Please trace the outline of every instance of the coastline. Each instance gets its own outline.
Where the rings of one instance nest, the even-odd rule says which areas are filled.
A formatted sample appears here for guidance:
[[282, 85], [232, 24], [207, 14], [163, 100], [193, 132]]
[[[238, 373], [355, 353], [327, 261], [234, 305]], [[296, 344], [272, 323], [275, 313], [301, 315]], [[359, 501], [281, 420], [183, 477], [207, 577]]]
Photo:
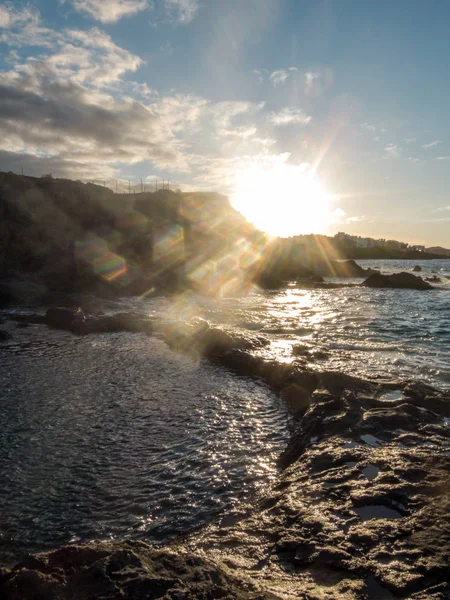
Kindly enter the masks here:
[[[450, 544], [450, 529], [448, 481], [450, 444], [448, 421], [450, 414], [450, 393], [412, 382], [371, 382], [338, 373], [315, 373], [301, 367], [255, 358], [250, 351], [265, 341], [255, 336], [242, 339], [194, 319], [182, 329], [165, 328], [135, 315], [123, 315], [119, 318], [95, 321], [97, 330], [114, 327], [130, 331], [163, 332], [165, 341], [175, 350], [206, 358], [240, 375], [261, 379], [280, 395], [297, 418], [297, 430], [279, 460], [281, 469], [277, 482], [256, 505], [245, 505], [222, 516], [218, 520], [157, 551], [143, 542], [97, 543], [70, 546], [29, 557], [11, 570], [3, 570], [0, 579], [0, 591], [5, 598], [93, 598], [215, 598], [318, 598], [448, 598], [448, 548]], [[53, 326], [69, 323], [56, 320], [53, 312]], [[70, 316], [59, 312], [59, 319]]]

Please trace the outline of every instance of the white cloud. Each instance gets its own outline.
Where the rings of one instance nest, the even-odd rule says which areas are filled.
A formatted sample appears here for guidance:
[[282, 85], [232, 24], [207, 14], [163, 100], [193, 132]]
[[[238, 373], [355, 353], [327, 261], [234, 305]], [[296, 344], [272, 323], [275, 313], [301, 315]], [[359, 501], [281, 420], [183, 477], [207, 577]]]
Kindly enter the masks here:
[[79, 12], [87, 14], [94, 19], [104, 23], [114, 23], [127, 16], [131, 16], [146, 9], [148, 5], [147, 0], [72, 0], [74, 8]]
[[164, 7], [170, 20], [177, 24], [188, 24], [194, 19], [199, 9], [199, 0], [164, 0]]
[[312, 119], [312, 117], [306, 114], [303, 109], [294, 107], [284, 107], [281, 111], [277, 112], [272, 112], [268, 117], [269, 122], [276, 126], [284, 126], [298, 124], [303, 125], [307, 125]]
[[388, 144], [384, 149], [385, 155], [389, 157], [390, 158], [399, 158], [401, 153], [401, 148], [398, 146], [394, 144]]
[[404, 141], [409, 144], [415, 142], [416, 140], [416, 138], [405, 138]]
[[434, 147], [441, 143], [439, 140], [436, 140], [430, 143], [426, 144], [425, 143], [422, 147], [422, 148], [427, 149]]
[[295, 67], [290, 67], [286, 69], [282, 69], [274, 71], [270, 74], [270, 79], [273, 85], [275, 86], [281, 83], [285, 83], [287, 79], [291, 76], [292, 73], [298, 72], [298, 69]]
[[257, 128], [254, 126], [242, 126], [232, 129], [222, 129], [218, 131], [219, 135], [226, 137], [235, 137], [243, 139], [247, 139], [253, 136], [257, 133]]
[[361, 124], [361, 127], [369, 131], [376, 131], [376, 127], [375, 126], [370, 124], [366, 122]]
[[254, 114], [264, 107], [264, 103], [254, 104], [256, 103], [241, 101], [223, 101], [215, 104], [211, 109], [211, 113], [213, 117], [215, 125], [218, 129], [225, 129], [230, 127], [231, 119], [240, 115], [249, 114]]
[[305, 73], [306, 87], [306, 91], [309, 92], [313, 89], [314, 85], [314, 81], [320, 78], [320, 73], [316, 72], [307, 72]]
[[450, 156], [446, 155], [444, 156], [440, 156], [435, 159], [437, 160], [441, 160], [439, 161], [446, 160], [450, 160]]
[[13, 4], [9, 2], [0, 7], [0, 43], [4, 43], [10, 46], [34, 46], [51, 47], [56, 34], [47, 28], [42, 26], [40, 14], [38, 10], [33, 7], [28, 5], [21, 9], [15, 8]]
[[355, 216], [346, 218], [345, 221], [347, 223], [353, 223], [366, 222], [369, 220], [366, 215], [361, 215], [359, 216]]
[[[277, 140], [272, 138], [263, 103], [239, 101], [213, 102], [199, 96], [170, 94], [161, 97], [151, 82], [133, 81], [132, 76], [143, 63], [141, 58], [116, 44], [106, 33], [98, 28], [49, 30], [44, 28], [38, 12], [17, 14], [9, 5], [1, 13], [2, 23], [10, 26], [2, 32], [14, 33], [12, 40], [13, 48], [19, 40], [27, 42], [25, 33], [31, 22], [35, 31], [46, 31], [46, 41], [33, 56], [23, 59], [19, 51], [11, 55], [11, 61], [0, 72], [0, 160], [3, 168], [17, 170], [22, 166], [27, 174], [38, 175], [51, 171], [54, 176], [85, 179], [107, 179], [124, 177], [124, 165], [148, 164], [149, 173], [157, 173], [158, 169], [196, 187], [226, 189], [230, 187], [236, 169], [278, 155]], [[278, 122], [307, 123], [311, 119], [300, 109], [288, 108], [278, 114]]]
[[257, 77], [259, 83], [263, 83], [264, 79], [264, 72], [267, 72], [264, 70], [254, 69], [253, 72]]

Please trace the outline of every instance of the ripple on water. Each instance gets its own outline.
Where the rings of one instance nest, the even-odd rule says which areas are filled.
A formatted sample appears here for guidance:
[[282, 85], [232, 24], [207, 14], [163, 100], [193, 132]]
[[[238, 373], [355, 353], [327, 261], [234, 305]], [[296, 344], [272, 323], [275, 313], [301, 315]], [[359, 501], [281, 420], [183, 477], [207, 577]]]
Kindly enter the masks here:
[[36, 326], [16, 335], [40, 339], [40, 345], [27, 345], [19, 355], [16, 349], [1, 348], [0, 392], [2, 399], [2, 418], [0, 422], [0, 561], [12, 562], [28, 551], [52, 547], [69, 541], [103, 538], [141, 537], [153, 541], [164, 541], [210, 518], [220, 510], [249, 495], [275, 475], [275, 460], [288, 437], [288, 416], [277, 398], [263, 386], [237, 377], [203, 362], [196, 363], [172, 352], [159, 340], [138, 335], [116, 334], [78, 338], [65, 333]]

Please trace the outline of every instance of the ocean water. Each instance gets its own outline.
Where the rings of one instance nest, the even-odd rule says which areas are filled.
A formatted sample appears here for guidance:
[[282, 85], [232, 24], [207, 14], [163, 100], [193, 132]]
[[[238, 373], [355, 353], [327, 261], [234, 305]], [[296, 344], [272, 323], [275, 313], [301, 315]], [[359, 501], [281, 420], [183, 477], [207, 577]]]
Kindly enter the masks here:
[[[325, 358], [311, 361], [309, 366], [321, 370], [334, 370], [374, 379], [419, 379], [442, 388], [450, 388], [450, 278], [450, 260], [424, 261], [367, 261], [356, 261], [365, 268], [379, 268], [382, 273], [411, 272], [416, 264], [424, 270], [417, 275], [425, 277], [439, 276], [441, 283], [433, 284], [436, 289], [426, 291], [353, 287], [330, 290], [301, 290], [293, 282], [285, 289], [278, 291], [253, 291], [243, 298], [207, 299], [189, 295], [174, 302], [157, 300], [145, 302], [145, 309], [152, 315], [183, 319], [199, 316], [216, 325], [226, 324], [241, 332], [251, 331], [270, 339], [270, 345], [260, 352], [265, 356], [288, 362], [294, 358], [293, 348], [300, 345], [311, 350], [319, 348]], [[360, 283], [364, 279], [328, 279], [337, 282]], [[136, 308], [142, 309], [144, 304], [136, 301]]]
[[0, 564], [12, 564], [28, 552], [52, 548], [64, 543], [100, 539], [140, 538], [155, 543], [164, 542], [212, 518], [225, 508], [233, 506], [257, 493], [260, 486], [269, 483], [276, 474], [275, 460], [288, 440], [290, 419], [280, 400], [263, 385], [238, 378], [203, 361], [197, 362], [169, 350], [164, 342], [155, 338], [123, 333], [78, 338], [66, 332], [49, 330], [41, 325], [16, 331], [15, 340], [0, 348]]
[[[235, 376], [218, 367], [174, 353], [159, 339], [139, 334], [118, 333], [78, 337], [38, 325], [14, 329], [5, 311], [3, 328], [9, 328], [14, 337], [0, 346], [0, 564], [12, 564], [27, 552], [51, 548], [67, 542], [100, 539], [140, 538], [155, 543], [165, 542], [252, 496], [276, 476], [275, 460], [287, 442], [292, 422], [279, 398], [259, 383]], [[259, 333], [271, 342], [261, 353], [282, 361], [292, 361], [295, 352], [320, 348], [321, 355], [305, 357], [311, 367], [321, 370], [336, 370], [376, 379], [420, 379], [443, 388], [450, 388], [450, 279], [450, 260], [422, 262], [423, 275], [436, 274], [444, 279], [437, 289], [427, 291], [350, 288], [331, 290], [299, 290], [294, 283], [277, 292], [253, 290], [243, 298], [209, 299], [190, 294], [174, 299], [128, 299], [105, 306], [109, 310], [139, 310], [157, 318], [185, 321], [196, 316], [243, 333]], [[410, 271], [417, 262], [359, 261], [364, 266], [379, 266], [383, 272]]]

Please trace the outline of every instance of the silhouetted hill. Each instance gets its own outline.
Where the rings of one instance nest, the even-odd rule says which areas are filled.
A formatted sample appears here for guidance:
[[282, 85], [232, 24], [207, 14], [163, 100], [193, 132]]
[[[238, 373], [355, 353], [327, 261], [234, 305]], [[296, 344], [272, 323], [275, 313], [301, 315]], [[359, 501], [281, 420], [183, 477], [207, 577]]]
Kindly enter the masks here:
[[438, 246], [436, 247], [431, 247], [426, 249], [427, 253], [432, 253], [441, 257], [443, 257], [450, 258], [450, 249], [443, 248], [443, 247]]
[[105, 187], [63, 179], [27, 177], [3, 172], [0, 176], [0, 277], [3, 281], [20, 280], [54, 291], [90, 291], [102, 294], [142, 294], [154, 288], [174, 289], [187, 284], [201, 289], [224, 267], [217, 264], [227, 256], [226, 270], [231, 271], [244, 260], [244, 254], [254, 254], [253, 245], [261, 243], [265, 238], [229, 205], [226, 197], [213, 193], [184, 193], [162, 190], [153, 193], [117, 194]]

